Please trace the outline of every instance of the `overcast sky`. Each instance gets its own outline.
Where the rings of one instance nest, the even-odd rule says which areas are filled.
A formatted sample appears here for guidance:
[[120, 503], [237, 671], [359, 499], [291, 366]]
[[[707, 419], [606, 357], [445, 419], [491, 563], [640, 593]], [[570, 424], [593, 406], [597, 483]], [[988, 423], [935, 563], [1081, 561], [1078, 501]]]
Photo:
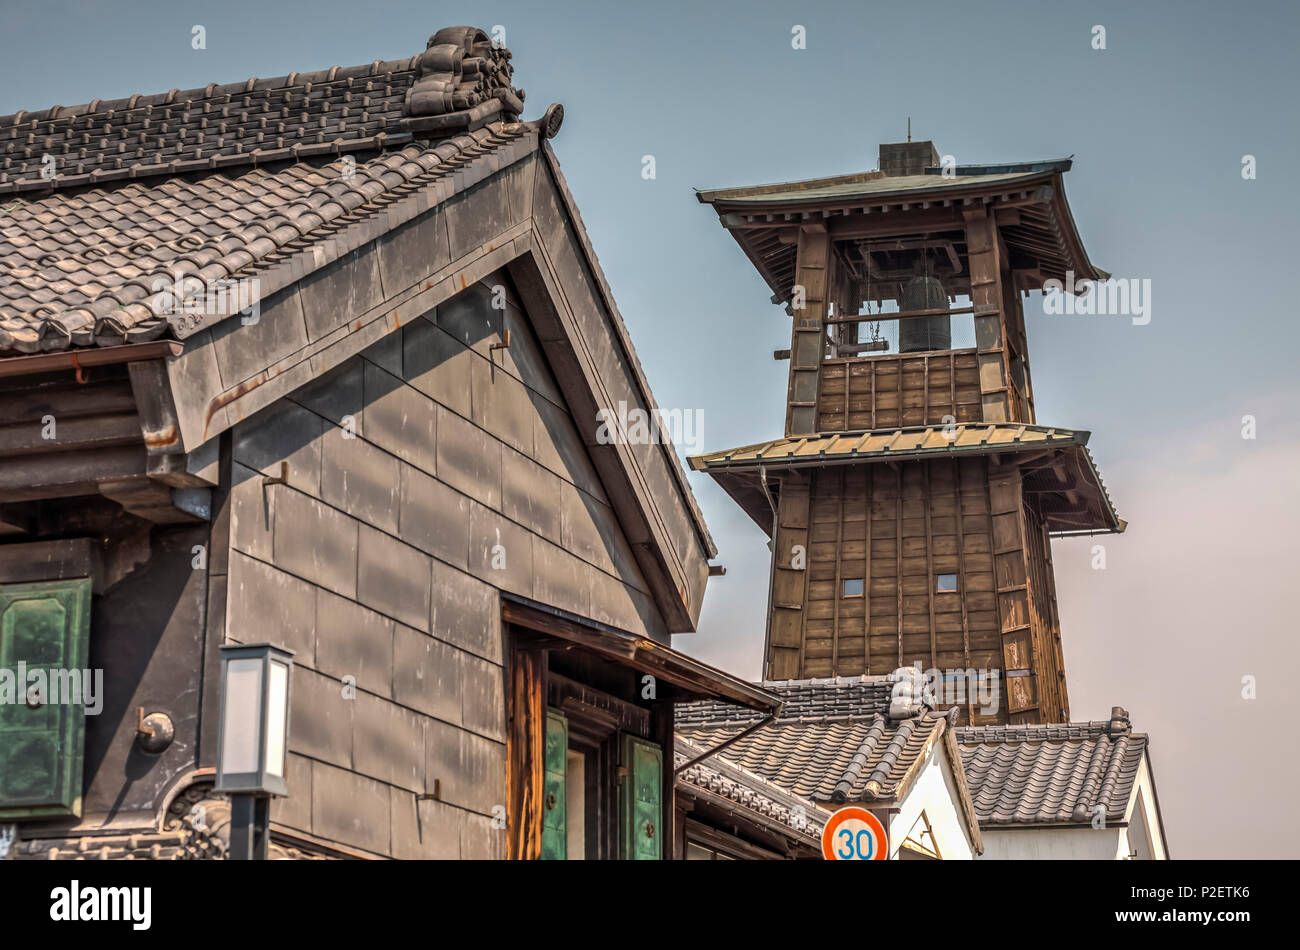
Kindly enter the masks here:
[[[1296, 620], [1299, 455], [1294, 288], [1300, 197], [1293, 169], [1300, 145], [1296, 115], [1300, 21], [1296, 3], [715, 3], [207, 2], [45, 3], [0, 8], [0, 114], [413, 55], [443, 25], [503, 26], [532, 119], [557, 100], [567, 111], [555, 148], [661, 407], [703, 410], [702, 450], [732, 447], [781, 435], [787, 366], [770, 353], [789, 344], [789, 321], [744, 256], [691, 189], [817, 177], [875, 168], [878, 142], [927, 137], [963, 165], [1075, 156], [1066, 192], [1091, 260], [1120, 277], [1151, 280], [1151, 323], [1136, 327], [1126, 318], [1046, 316], [1029, 308], [1028, 327], [1039, 422], [1093, 431], [1090, 446], [1128, 533], [1106, 539], [1107, 570], [1091, 569], [1091, 540], [1057, 541], [1054, 548], [1073, 718], [1106, 719], [1113, 704], [1126, 705], [1138, 730], [1149, 732], [1159, 796], [1174, 857], [1300, 856], [1293, 792], [1300, 777], [1292, 725], [1299, 653]], [[677, 646], [745, 676], [760, 672], [768, 562], [764, 536], [712, 483], [690, 476], [729, 573], [711, 583], [699, 633], [675, 638]], [[1257, 439], [1241, 438], [1243, 415], [1257, 418]], [[1257, 677], [1257, 699], [1242, 699], [1244, 676]], [[1255, 156], [1257, 179], [1242, 179], [1244, 155]], [[205, 27], [206, 50], [191, 48], [193, 26]], [[806, 28], [807, 49], [791, 48], [794, 26]], [[1095, 25], [1105, 26], [1106, 50], [1092, 48]], [[643, 156], [655, 156], [655, 179], [642, 178]]]

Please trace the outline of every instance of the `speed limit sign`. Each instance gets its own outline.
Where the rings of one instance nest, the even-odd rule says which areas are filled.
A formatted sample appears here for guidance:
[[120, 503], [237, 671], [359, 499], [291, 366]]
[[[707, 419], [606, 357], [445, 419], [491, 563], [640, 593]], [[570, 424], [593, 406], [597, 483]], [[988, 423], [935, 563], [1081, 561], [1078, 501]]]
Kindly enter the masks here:
[[826, 860], [885, 860], [889, 856], [886, 831], [880, 821], [870, 812], [860, 807], [850, 806], [836, 811], [827, 822], [822, 831], [822, 851]]

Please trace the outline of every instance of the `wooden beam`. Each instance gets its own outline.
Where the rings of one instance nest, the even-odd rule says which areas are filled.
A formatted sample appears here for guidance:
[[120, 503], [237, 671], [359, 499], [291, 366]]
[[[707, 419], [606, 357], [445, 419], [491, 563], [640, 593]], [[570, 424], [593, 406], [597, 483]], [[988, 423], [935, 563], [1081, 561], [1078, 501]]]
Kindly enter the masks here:
[[14, 456], [0, 459], [0, 503], [99, 494], [99, 481], [116, 477], [144, 476], [146, 456], [141, 446], [132, 445], [25, 456]]
[[930, 464], [927, 460], [922, 466], [925, 496], [923, 512], [926, 536], [926, 562], [927, 574], [926, 581], [928, 601], [931, 669], [937, 669], [937, 643], [934, 599], [936, 582], [933, 560], [933, 538], [931, 509], [932, 499], [930, 472]]
[[905, 214], [878, 213], [849, 215], [832, 219], [828, 225], [834, 240], [851, 240], [902, 235], [910, 236], [942, 231], [961, 229], [963, 222], [961, 208], [955, 205], [947, 208], [934, 208], [910, 211]]
[[830, 238], [824, 225], [808, 225], [800, 229], [795, 285], [803, 288], [804, 306], [794, 310], [785, 435], [806, 434], [818, 431], [816, 401], [819, 388], [821, 363], [826, 348], [824, 327], [831, 290], [831, 270], [833, 261]]
[[1009, 392], [1010, 384], [1006, 353], [1001, 276], [1002, 270], [997, 230], [992, 216], [986, 207], [976, 207], [964, 211], [971, 283], [970, 297], [974, 308], [979, 379], [982, 397], [982, 414], [984, 422], [1006, 422], [1014, 419]]
[[179, 419], [174, 402], [166, 365], [161, 359], [129, 363], [128, 370], [132, 389], [140, 415], [139, 426], [147, 452], [151, 455], [175, 454], [185, 452], [180, 437]]
[[654, 704], [651, 713], [651, 739], [661, 747], [663, 766], [661, 772], [661, 807], [659, 825], [661, 837], [660, 848], [660, 860], [673, 860], [676, 854], [676, 772], [673, 767], [675, 744], [674, 719], [674, 704], [668, 701], [659, 701]]
[[832, 624], [832, 633], [831, 676], [838, 676], [838, 663], [840, 632], [840, 607], [843, 587], [842, 570], [843, 530], [845, 509], [846, 473], [841, 469], [837, 482], [838, 495], [837, 501], [834, 581], [832, 608], [833, 613]]
[[[896, 532], [895, 537], [896, 547], [897, 655], [895, 667], [900, 667], [904, 664], [903, 635], [904, 602], [903, 589], [903, 499], [904, 483], [902, 466], [894, 466], [897, 476], [896, 517]], [[901, 413], [901, 370], [900, 372], [900, 415]]]
[[864, 601], [864, 673], [868, 675], [872, 674], [870, 641], [872, 632], [871, 627], [871, 564], [872, 558], [871, 545], [872, 541], [871, 537], [873, 482], [874, 466], [865, 466], [864, 476], [866, 480], [865, 501], [865, 515], [864, 536], [865, 540], [863, 593]]
[[876, 314], [840, 316], [826, 318], [824, 322], [828, 324], [842, 324], [868, 322], [883, 322], [917, 318], [925, 318], [939, 316], [948, 316], [974, 313], [976, 308], [972, 307], [923, 309]]
[[[105, 497], [119, 504], [131, 514], [157, 524], [190, 523], [206, 520], [210, 513], [210, 492], [205, 489], [177, 489], [142, 475], [123, 478], [99, 480], [98, 491]], [[186, 504], [186, 498], [195, 503]]]
[[[76, 416], [65, 419], [54, 418], [49, 429], [39, 421], [12, 426], [0, 427], [0, 456], [30, 455], [83, 450], [137, 444], [141, 441], [140, 421], [134, 411], [91, 416]], [[52, 432], [53, 438], [45, 438]]]
[[[956, 505], [956, 524], [958, 559], [958, 575], [962, 625], [963, 649], [963, 669], [971, 669], [969, 612], [967, 600], [967, 568], [964, 547], [964, 515], [962, 503], [961, 476], [961, 461], [953, 457], [952, 464]], [[974, 713], [971, 689], [967, 690], [967, 723], [974, 726]]]

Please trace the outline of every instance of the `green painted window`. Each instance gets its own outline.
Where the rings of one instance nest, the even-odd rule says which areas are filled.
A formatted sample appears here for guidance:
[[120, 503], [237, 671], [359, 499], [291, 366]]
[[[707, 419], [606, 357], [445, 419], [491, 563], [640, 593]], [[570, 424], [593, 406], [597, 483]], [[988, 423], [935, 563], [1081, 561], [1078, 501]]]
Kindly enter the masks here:
[[566, 788], [568, 745], [568, 721], [562, 714], [553, 710], [547, 710], [544, 743], [543, 820], [541, 852], [541, 860], [565, 860], [567, 856]]
[[662, 750], [657, 745], [625, 734], [622, 738], [621, 763], [627, 770], [623, 784], [620, 818], [624, 858], [635, 860], [656, 860], [661, 859], [663, 762]]
[[[50, 673], [75, 672], [78, 686], [84, 685], [80, 672], [87, 668], [91, 583], [89, 579], [0, 586], [0, 819], [81, 814], [85, 695], [68, 696], [69, 676], [59, 675], [60, 695], [55, 699]], [[29, 674], [37, 669], [45, 674], [47, 685], [45, 695], [29, 695], [30, 675], [19, 681], [19, 662]]]

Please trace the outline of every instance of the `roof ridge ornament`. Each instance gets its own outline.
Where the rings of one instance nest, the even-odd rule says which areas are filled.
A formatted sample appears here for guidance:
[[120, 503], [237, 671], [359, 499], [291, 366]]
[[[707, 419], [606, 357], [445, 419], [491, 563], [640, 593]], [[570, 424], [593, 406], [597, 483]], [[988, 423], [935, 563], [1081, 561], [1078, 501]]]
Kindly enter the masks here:
[[511, 85], [513, 67], [509, 64], [513, 54], [506, 47], [496, 45], [482, 29], [461, 26], [442, 29], [429, 38], [425, 51], [415, 58], [416, 80], [406, 93], [403, 113], [409, 117], [439, 116], [468, 111], [481, 114], [478, 118], [503, 111], [506, 121], [516, 121], [523, 108], [524, 92]]
[[558, 134], [564, 118], [564, 109], [561, 103], [552, 103], [547, 109], [542, 117], [537, 123], [539, 131], [543, 138], [549, 139], [553, 138]]
[[895, 670], [889, 677], [894, 683], [891, 693], [888, 715], [892, 721], [911, 719], [933, 709], [933, 696], [927, 694], [925, 675], [918, 667], [904, 666]]

